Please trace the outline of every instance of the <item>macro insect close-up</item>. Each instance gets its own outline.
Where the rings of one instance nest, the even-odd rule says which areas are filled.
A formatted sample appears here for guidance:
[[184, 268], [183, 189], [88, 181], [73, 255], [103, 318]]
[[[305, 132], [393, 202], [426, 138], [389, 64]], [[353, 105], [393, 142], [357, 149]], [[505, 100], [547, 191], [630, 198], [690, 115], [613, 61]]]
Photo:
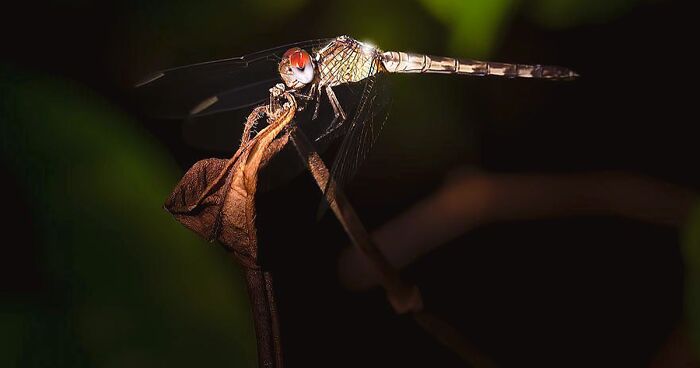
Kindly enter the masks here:
[[0, 314], [0, 365], [9, 367], [116, 366], [352, 367], [363, 366], [450, 367], [595, 366], [700, 367], [700, 225], [698, 155], [688, 90], [695, 76], [672, 66], [692, 44], [688, 5], [681, 1], [511, 0], [346, 2], [328, 0], [205, 2], [144, 1], [67, 4], [12, 4], [3, 28], [5, 54], [0, 60], [0, 165], [5, 203]]
[[[273, 113], [278, 103], [272, 95], [271, 87], [279, 89], [278, 94], [291, 93], [299, 99], [312, 102], [311, 122], [297, 123], [302, 125], [314, 124], [316, 133], [310, 137], [315, 141], [322, 140], [337, 131], [346, 131], [341, 150], [334, 159], [332, 175], [336, 182], [342, 183], [356, 169], [381, 131], [389, 112], [384, 78], [384, 73], [428, 73], [473, 76], [491, 76], [559, 80], [573, 80], [578, 76], [574, 71], [558, 66], [512, 64], [433, 56], [408, 52], [382, 51], [372, 45], [355, 40], [348, 36], [300, 42], [233, 58], [206, 62], [164, 70], [150, 75], [136, 85], [160, 105], [155, 109], [165, 116], [175, 118], [185, 110], [187, 114], [181, 118], [193, 119], [201, 116], [230, 111], [261, 104], [268, 104], [267, 109]], [[333, 90], [353, 84], [362, 84], [353, 94], [355, 111], [350, 116]], [[317, 122], [322, 98], [332, 106], [331, 122]], [[260, 79], [251, 81], [254, 75]], [[276, 86], [274, 82], [285, 82]]]

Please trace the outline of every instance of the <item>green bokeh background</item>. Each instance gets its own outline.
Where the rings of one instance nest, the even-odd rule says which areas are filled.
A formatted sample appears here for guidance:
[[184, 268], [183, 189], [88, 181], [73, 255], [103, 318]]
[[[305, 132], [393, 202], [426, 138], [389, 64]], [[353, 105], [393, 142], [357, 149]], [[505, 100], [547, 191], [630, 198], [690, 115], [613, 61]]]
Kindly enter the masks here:
[[224, 252], [202, 241], [175, 222], [162, 209], [162, 201], [178, 178], [178, 168], [132, 118], [89, 89], [69, 81], [15, 69], [2, 68], [2, 117], [12, 122], [1, 127], [3, 165], [10, 169], [24, 191], [12, 194], [20, 196], [30, 205], [36, 240], [41, 246], [39, 265], [50, 290], [48, 295], [29, 295], [22, 298], [4, 298], [2, 305], [3, 366], [102, 366], [106, 367], [191, 366], [211, 358], [211, 364], [253, 365], [255, 349], [246, 293], [236, 269], [230, 266]]

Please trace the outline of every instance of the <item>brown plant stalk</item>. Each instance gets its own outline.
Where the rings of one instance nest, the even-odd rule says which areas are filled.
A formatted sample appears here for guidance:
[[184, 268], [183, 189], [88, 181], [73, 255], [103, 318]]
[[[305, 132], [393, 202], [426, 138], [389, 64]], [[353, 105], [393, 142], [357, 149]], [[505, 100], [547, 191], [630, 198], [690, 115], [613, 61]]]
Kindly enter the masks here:
[[240, 147], [230, 160], [208, 159], [197, 162], [183, 177], [165, 203], [165, 208], [183, 225], [210, 241], [218, 240], [244, 268], [253, 315], [256, 333], [259, 367], [282, 368], [282, 355], [277, 312], [273, 293], [272, 274], [261, 269], [258, 263], [258, 247], [255, 223], [255, 198], [258, 172], [287, 142], [288, 134], [279, 135], [291, 121], [296, 111], [296, 104], [293, 99], [268, 120], [268, 125], [251, 139], [250, 134], [253, 128], [262, 117], [269, 115], [265, 105], [254, 109], [247, 119]]

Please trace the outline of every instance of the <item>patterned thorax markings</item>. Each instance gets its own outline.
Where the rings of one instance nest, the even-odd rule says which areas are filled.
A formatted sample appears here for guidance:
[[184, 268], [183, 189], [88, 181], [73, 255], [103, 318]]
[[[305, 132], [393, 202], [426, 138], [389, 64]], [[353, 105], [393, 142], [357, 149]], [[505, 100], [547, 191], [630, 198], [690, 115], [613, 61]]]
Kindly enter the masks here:
[[345, 83], [358, 82], [366, 78], [370, 77], [383, 70], [381, 58], [381, 52], [375, 48], [364, 44], [346, 36], [342, 36], [337, 38], [318, 52], [318, 62], [319, 84], [322, 86], [334, 86]]

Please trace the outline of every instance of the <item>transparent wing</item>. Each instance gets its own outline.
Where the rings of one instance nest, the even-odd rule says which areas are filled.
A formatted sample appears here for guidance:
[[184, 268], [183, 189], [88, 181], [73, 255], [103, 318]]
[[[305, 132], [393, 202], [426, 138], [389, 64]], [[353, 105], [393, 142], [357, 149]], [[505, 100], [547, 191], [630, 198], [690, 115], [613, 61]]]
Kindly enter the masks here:
[[[379, 73], [361, 82], [364, 86], [353, 116], [340, 128], [345, 134], [332, 165], [330, 175], [338, 187], [342, 188], [350, 181], [367, 157], [388, 118], [391, 102], [390, 90], [387, 78], [384, 73]], [[319, 210], [319, 215], [325, 211], [327, 204], [324, 202]]]
[[[263, 81], [258, 82], [264, 89], [260, 94], [261, 98], [257, 101], [253, 98], [239, 90], [228, 91], [218, 95], [213, 104], [208, 101], [200, 105], [202, 109], [187, 117], [182, 124], [182, 134], [184, 142], [189, 146], [212, 152], [231, 153], [239, 146], [243, 124], [253, 107], [269, 103], [269, 89], [275, 81], [268, 85]], [[317, 130], [324, 129], [331, 120], [329, 116], [330, 105], [324, 101], [321, 105], [321, 113], [318, 119], [311, 121], [311, 117], [315, 101], [307, 101], [300, 98], [297, 103], [307, 108], [297, 113], [295, 120], [296, 124], [311, 131], [311, 135], [315, 137], [319, 134]], [[249, 108], [243, 108], [246, 103]], [[232, 108], [235, 104], [239, 108]], [[245, 100], [250, 98], [250, 102]], [[310, 109], [308, 105], [312, 105]]]
[[189, 118], [195, 118], [244, 108], [262, 104], [269, 101], [269, 89], [279, 82], [279, 77], [266, 79], [241, 87], [235, 88], [207, 98], [196, 105], [189, 111]]
[[209, 114], [252, 106], [267, 97], [268, 91], [279, 79], [277, 65], [285, 51], [292, 47], [299, 47], [310, 51], [323, 46], [333, 39], [319, 39], [289, 44], [237, 57], [194, 64], [164, 70], [151, 74], [136, 85], [136, 97], [147, 113], [155, 117], [167, 119], [181, 119], [189, 117], [192, 113]]

